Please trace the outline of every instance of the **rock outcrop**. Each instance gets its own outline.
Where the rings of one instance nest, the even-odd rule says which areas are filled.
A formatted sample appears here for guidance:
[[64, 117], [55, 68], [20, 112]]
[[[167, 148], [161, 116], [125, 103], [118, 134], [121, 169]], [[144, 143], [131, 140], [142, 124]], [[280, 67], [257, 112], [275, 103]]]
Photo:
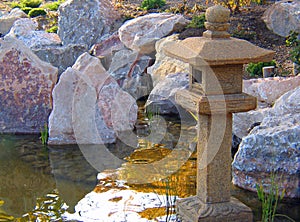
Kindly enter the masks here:
[[155, 52], [155, 43], [160, 39], [184, 28], [188, 24], [188, 20], [185, 19], [182, 15], [178, 15], [163, 13], [152, 13], [128, 21], [119, 28], [119, 34], [120, 40], [124, 43], [126, 47], [139, 52], [143, 54], [150, 54]]
[[264, 117], [261, 124], [253, 129], [248, 136], [244, 137], [232, 164], [233, 183], [240, 187], [254, 191], [256, 185], [261, 183], [265, 186], [270, 183], [271, 177], [271, 172], [275, 172], [279, 180], [276, 182], [281, 190], [285, 189], [286, 196], [292, 198], [300, 198], [300, 164], [299, 160], [300, 156], [300, 120], [300, 86], [293, 90], [288, 92], [278, 99], [268, 115]]
[[27, 47], [20, 41], [14, 38], [5, 38], [5, 40], [0, 39], [0, 76], [1, 80], [0, 87], [0, 99], [1, 103], [0, 110], [0, 132], [5, 133], [39, 133], [41, 129], [47, 121], [52, 107], [51, 100], [51, 92], [57, 80], [57, 69], [51, 65], [42, 61]]
[[115, 142], [118, 132], [132, 129], [137, 117], [137, 106], [135, 100], [127, 93], [120, 88], [117, 83], [106, 71], [98, 58], [90, 56], [88, 53], [84, 53], [78, 59], [71, 69], [69, 68], [62, 74], [58, 83], [53, 90], [53, 108], [49, 120], [49, 144], [102, 144]]
[[15, 21], [21, 18], [27, 18], [28, 16], [28, 15], [24, 13], [21, 9], [17, 8], [14, 9], [13, 8], [9, 14], [5, 14], [2, 16], [0, 16], [0, 37], [1, 35], [5, 35], [9, 32]]
[[297, 0], [283, 0], [285, 1], [280, 1], [274, 4], [266, 10], [263, 16], [263, 19], [269, 29], [273, 31], [275, 33], [283, 37], [286, 37], [289, 33], [292, 30], [297, 32], [300, 33], [300, 18], [299, 14], [300, 8], [300, 2]]
[[102, 36], [112, 31], [111, 28], [114, 22], [119, 18], [119, 15], [116, 11], [115, 12], [110, 0], [85, 0], [81, 1], [77, 0], [68, 0], [59, 7], [59, 11], [58, 26], [59, 26], [58, 33], [64, 45], [71, 44], [86, 44], [89, 48], [96, 43], [100, 41]]

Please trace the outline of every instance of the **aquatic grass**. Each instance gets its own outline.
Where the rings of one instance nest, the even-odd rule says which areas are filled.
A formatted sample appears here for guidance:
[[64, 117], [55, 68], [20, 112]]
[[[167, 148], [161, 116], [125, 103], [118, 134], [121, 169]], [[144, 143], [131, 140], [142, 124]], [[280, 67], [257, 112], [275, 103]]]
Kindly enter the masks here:
[[[177, 189], [174, 189], [174, 184], [172, 189], [171, 184], [173, 182], [175, 182], [171, 180], [171, 181], [167, 178], [164, 180], [166, 185], [165, 186], [166, 205], [166, 222], [172, 221], [171, 220], [171, 216], [175, 214], [176, 214], [176, 212], [175, 207], [178, 194]], [[172, 175], [171, 178], [172, 180]]]
[[176, 213], [176, 209], [175, 209], [177, 198], [179, 195], [179, 193], [177, 189], [178, 180], [178, 176], [176, 174], [174, 175], [170, 175], [170, 176], [166, 178], [161, 180], [162, 183], [164, 188], [165, 188], [164, 195], [164, 200], [161, 200], [160, 198], [161, 194], [160, 196], [154, 189], [153, 191], [157, 196], [157, 197], [161, 204], [164, 203], [166, 204], [165, 208], [165, 212], [166, 216], [165, 221], [168, 222], [174, 221], [174, 217], [171, 217], [177, 214]]
[[40, 132], [41, 136], [40, 138], [43, 145], [46, 145], [48, 140], [48, 127], [46, 123], [44, 125], [44, 129], [41, 129]]
[[277, 209], [279, 201], [283, 199], [285, 193], [285, 189], [280, 192], [279, 191], [279, 187], [277, 183], [276, 182], [276, 176], [275, 172], [271, 172], [270, 177], [270, 181], [268, 193], [264, 188], [264, 187], [262, 183], [258, 184], [256, 184], [256, 188], [258, 197], [262, 204], [262, 216], [261, 221], [264, 222], [274, 222], [275, 217], [286, 217], [284, 218], [291, 220], [289, 221], [294, 221], [293, 219], [285, 215], [281, 214], [276, 214]]

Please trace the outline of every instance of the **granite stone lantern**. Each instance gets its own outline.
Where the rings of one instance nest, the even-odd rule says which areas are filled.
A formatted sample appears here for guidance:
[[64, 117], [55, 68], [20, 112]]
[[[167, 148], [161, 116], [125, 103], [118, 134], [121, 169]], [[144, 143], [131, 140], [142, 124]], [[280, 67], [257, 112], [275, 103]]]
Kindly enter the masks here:
[[256, 108], [256, 98], [242, 92], [242, 87], [243, 65], [252, 62], [266, 62], [271, 60], [275, 52], [260, 48], [246, 41], [230, 37], [230, 35], [227, 31], [229, 26], [230, 11], [222, 6], [214, 6], [207, 9], [205, 26], [208, 30], [203, 33], [203, 37], [196, 37], [188, 38], [179, 42], [166, 45], [164, 49], [166, 55], [176, 58], [190, 64], [189, 89], [179, 91], [176, 95], [176, 102], [186, 109], [196, 114], [198, 118], [197, 167], [197, 192], [196, 196], [178, 200], [177, 205], [177, 213], [181, 221], [191, 222], [194, 221], [252, 221], [252, 213], [250, 208], [231, 196], [230, 192], [231, 184], [231, 163], [232, 113], [249, 111]]

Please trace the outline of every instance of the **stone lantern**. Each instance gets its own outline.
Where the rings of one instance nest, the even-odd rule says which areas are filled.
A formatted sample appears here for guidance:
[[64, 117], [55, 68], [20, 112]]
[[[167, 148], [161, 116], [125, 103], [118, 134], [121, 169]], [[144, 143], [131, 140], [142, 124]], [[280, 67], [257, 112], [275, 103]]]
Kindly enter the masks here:
[[183, 61], [189, 63], [190, 67], [189, 84], [189, 89], [179, 91], [176, 95], [176, 102], [186, 109], [197, 114], [198, 119], [197, 166], [197, 195], [195, 196], [183, 199], [177, 202], [177, 212], [182, 221], [190, 222], [195, 221], [252, 221], [252, 210], [230, 195], [231, 179], [231, 150], [232, 128], [232, 113], [249, 111], [256, 108], [256, 98], [242, 92], [242, 87], [243, 65], [252, 62], [266, 62], [271, 60], [275, 52], [260, 48], [246, 41], [230, 37], [228, 32], [229, 24], [230, 11], [222, 6], [214, 6], [207, 9], [205, 26], [208, 30], [203, 33], [203, 37], [196, 37], [188, 38], [180, 42], [167, 44], [164, 48], [165, 54]]

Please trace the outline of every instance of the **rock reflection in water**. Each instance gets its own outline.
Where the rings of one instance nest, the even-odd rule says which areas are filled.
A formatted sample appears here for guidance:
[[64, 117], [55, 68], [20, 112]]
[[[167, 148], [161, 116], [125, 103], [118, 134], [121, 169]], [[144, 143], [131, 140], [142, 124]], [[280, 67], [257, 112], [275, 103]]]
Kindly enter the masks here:
[[[36, 198], [43, 195], [49, 191], [55, 189], [55, 184], [54, 177], [49, 174], [49, 161], [43, 152], [42, 147], [36, 147], [34, 142], [37, 138], [32, 139], [33, 136], [27, 137], [0, 135], [0, 199], [4, 200], [5, 203], [2, 208], [4, 210], [9, 214], [15, 216], [20, 216], [26, 212], [32, 210], [35, 205]], [[33, 147], [30, 152], [26, 152], [27, 147]], [[30, 161], [33, 165], [30, 164], [26, 161]]]

